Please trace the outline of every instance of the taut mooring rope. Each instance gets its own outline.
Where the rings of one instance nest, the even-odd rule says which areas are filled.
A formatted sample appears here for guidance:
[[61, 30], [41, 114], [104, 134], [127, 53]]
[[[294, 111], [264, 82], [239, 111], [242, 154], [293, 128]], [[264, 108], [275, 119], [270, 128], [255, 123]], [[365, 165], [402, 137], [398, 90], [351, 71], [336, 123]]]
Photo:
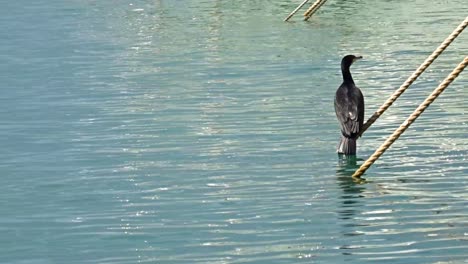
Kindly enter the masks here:
[[382, 115], [405, 90], [425, 71], [428, 67], [455, 39], [468, 25], [468, 17], [466, 17], [464, 21], [453, 31], [433, 53], [419, 66], [416, 70], [391, 96], [367, 121], [363, 126], [362, 130], [360, 132], [360, 136]]
[[372, 156], [368, 158], [352, 176], [358, 178], [383, 154], [400, 136], [425, 110], [450, 84], [464, 69], [468, 64], [468, 57], [465, 57], [463, 61], [449, 74], [446, 78], [425, 100], [400, 126], [372, 155]]
[[[286, 22], [300, 10], [309, 0], [304, 0], [300, 5], [287, 16], [284, 20]], [[321, 0], [317, 0], [319, 1]]]
[[307, 21], [327, 0], [317, 0], [304, 14], [304, 21]]

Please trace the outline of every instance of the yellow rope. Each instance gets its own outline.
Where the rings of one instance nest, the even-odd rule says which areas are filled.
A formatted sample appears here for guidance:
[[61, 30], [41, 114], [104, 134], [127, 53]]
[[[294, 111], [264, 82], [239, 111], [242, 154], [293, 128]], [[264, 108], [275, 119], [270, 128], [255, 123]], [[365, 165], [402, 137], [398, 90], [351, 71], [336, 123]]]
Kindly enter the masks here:
[[310, 0], [304, 0], [300, 5], [287, 16], [284, 20], [286, 22], [300, 10], [298, 9], [300, 9]]
[[360, 136], [382, 115], [393, 103], [428, 67], [454, 40], [468, 25], [468, 16], [445, 40], [415, 71], [391, 96], [367, 121], [363, 126], [362, 130], [360, 132]]
[[304, 14], [304, 21], [307, 21], [322, 5], [328, 0], [317, 0]]
[[304, 19], [304, 21], [308, 21], [313, 14], [328, 0], [322, 0], [316, 8], [312, 10], [311, 11]]
[[425, 110], [450, 84], [464, 69], [468, 64], [468, 57], [465, 57], [464, 59], [448, 76], [425, 100], [410, 116], [406, 121], [402, 123], [398, 129], [373, 153], [371, 157], [368, 158], [352, 176], [358, 178], [383, 154], [400, 136]]

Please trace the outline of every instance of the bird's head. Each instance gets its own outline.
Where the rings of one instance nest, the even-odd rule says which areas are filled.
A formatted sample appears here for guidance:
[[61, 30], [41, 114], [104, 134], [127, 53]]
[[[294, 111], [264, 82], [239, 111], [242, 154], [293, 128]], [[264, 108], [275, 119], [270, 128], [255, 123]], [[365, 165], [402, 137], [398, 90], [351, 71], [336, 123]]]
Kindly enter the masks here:
[[362, 56], [349, 55], [345, 55], [347, 56], [343, 57], [341, 64], [343, 68], [348, 68], [356, 61], [363, 58]]

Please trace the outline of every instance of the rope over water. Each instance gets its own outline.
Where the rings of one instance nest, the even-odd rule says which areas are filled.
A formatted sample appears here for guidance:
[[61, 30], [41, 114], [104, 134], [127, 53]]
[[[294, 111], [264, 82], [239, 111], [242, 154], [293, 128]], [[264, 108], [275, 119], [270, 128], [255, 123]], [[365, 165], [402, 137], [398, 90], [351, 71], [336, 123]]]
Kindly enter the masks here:
[[[307, 21], [323, 4], [328, 0], [316, 0], [312, 6], [304, 13], [304, 21]], [[289, 14], [284, 20], [286, 22], [300, 10], [309, 0], [305, 0]]]
[[304, 21], [308, 21], [308, 20], [327, 0], [317, 0], [304, 14]]
[[423, 73], [432, 63], [458, 36], [468, 25], [468, 15], [463, 22], [453, 31], [433, 53], [419, 66], [416, 70], [391, 96], [367, 121], [360, 132], [360, 136], [389, 108], [396, 100], [400, 95], [404, 93], [407, 88]]
[[[284, 22], [286, 22], [300, 10], [309, 0], [304, 0], [300, 5], [287, 16], [284, 20]], [[317, 0], [319, 1], [321, 0]]]
[[452, 82], [464, 69], [468, 64], [468, 57], [465, 57], [463, 61], [449, 74], [446, 78], [425, 100], [400, 126], [372, 155], [372, 156], [368, 158], [352, 176], [353, 177], [358, 178], [385, 152], [400, 136], [425, 110]]

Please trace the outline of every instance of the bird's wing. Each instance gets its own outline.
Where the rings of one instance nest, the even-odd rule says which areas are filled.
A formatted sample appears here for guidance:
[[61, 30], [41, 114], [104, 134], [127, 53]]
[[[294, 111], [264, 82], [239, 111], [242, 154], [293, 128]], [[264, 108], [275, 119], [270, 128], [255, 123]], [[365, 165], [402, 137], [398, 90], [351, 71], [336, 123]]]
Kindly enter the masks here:
[[357, 90], [358, 93], [353, 96], [349, 96], [344, 94], [340, 95], [338, 93], [335, 99], [335, 110], [338, 120], [340, 121], [342, 133], [347, 136], [352, 136], [359, 133], [363, 123], [364, 111], [363, 97], [361, 91]]

